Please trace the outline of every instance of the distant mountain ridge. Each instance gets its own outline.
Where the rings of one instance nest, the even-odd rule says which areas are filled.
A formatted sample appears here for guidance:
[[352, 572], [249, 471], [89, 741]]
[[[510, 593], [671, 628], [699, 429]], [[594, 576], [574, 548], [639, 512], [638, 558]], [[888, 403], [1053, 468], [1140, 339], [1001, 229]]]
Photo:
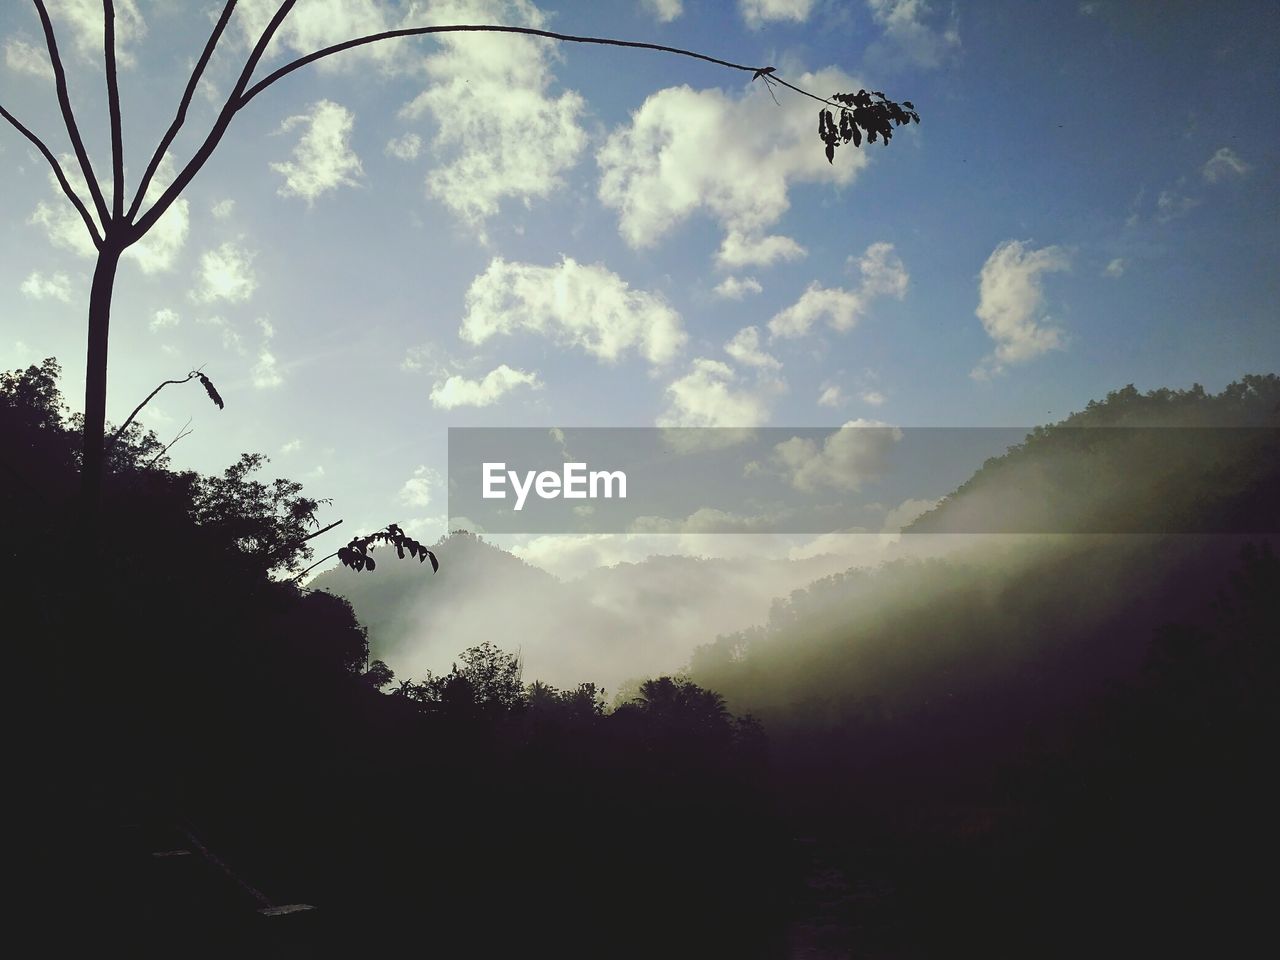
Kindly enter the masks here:
[[1036, 428], [1023, 443], [988, 461], [966, 482], [903, 530], [910, 533], [1038, 532], [1053, 533], [1236, 533], [1280, 532], [1280, 377], [1250, 375], [1226, 387], [1220, 394], [1209, 394], [1198, 384], [1187, 390], [1158, 389], [1142, 394], [1130, 385], [1051, 426]]

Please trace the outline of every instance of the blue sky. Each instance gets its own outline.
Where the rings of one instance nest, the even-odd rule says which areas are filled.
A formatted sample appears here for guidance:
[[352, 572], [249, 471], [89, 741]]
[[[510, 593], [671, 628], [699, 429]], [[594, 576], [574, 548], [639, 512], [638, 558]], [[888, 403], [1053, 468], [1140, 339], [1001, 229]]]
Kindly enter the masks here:
[[[228, 400], [220, 414], [195, 387], [168, 388], [142, 420], [168, 438], [190, 417], [194, 433], [173, 449], [176, 463], [211, 472], [248, 450], [271, 455], [270, 474], [302, 479], [351, 533], [397, 520], [432, 538], [442, 523], [445, 432], [449, 426], [835, 425], [860, 418], [905, 426], [1029, 425], [1059, 418], [1122, 385], [1220, 388], [1243, 374], [1280, 370], [1277, 85], [1280, 36], [1274, 3], [926, 3], [921, 0], [566, 3], [300, 0], [269, 63], [382, 27], [439, 22], [496, 22], [665, 43], [764, 66], [823, 95], [864, 86], [914, 102], [923, 120], [885, 147], [842, 148], [829, 166], [816, 135], [816, 104], [721, 68], [669, 55], [490, 37], [396, 41], [296, 73], [255, 100], [116, 286], [108, 416], [118, 422], [157, 383], [201, 364]], [[73, 405], [83, 390], [84, 321], [92, 263], [41, 158], [8, 126], [0, 137], [0, 366], [11, 368], [57, 355]], [[167, 123], [215, 15], [209, 3], [118, 1], [127, 169], [136, 178]], [[67, 153], [34, 8], [13, 2], [0, 8], [0, 103]], [[100, 176], [108, 169], [97, 0], [50, 0], [82, 126]], [[171, 156], [181, 166], [209, 125], [268, 3], [243, 1]]]

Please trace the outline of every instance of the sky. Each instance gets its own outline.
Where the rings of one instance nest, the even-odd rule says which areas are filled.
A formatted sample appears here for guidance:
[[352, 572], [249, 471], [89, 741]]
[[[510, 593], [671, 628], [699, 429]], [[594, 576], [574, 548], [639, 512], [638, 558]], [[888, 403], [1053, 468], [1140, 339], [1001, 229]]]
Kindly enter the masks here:
[[[723, 67], [662, 53], [477, 35], [388, 41], [311, 65], [274, 85], [237, 116], [215, 156], [121, 268], [113, 308], [108, 418], [118, 423], [159, 382], [202, 367], [228, 402], [219, 413], [195, 384], [166, 388], [140, 418], [166, 440], [189, 424], [174, 465], [212, 473], [248, 450], [270, 456], [267, 474], [300, 480], [344, 525], [318, 543], [322, 553], [393, 520], [427, 540], [445, 530], [446, 429], [476, 426], [1018, 426], [1052, 422], [1123, 385], [1221, 388], [1244, 374], [1280, 371], [1279, 17], [1273, 2], [1072, 3], [779, 0], [596, 2], [301, 0], [257, 73], [333, 42], [407, 24], [497, 23], [668, 44], [759, 67], [822, 95], [868, 88], [914, 104], [922, 119], [885, 145], [843, 146], [829, 165], [816, 132], [818, 104]], [[68, 402], [80, 409], [92, 246], [41, 157], [8, 125], [0, 129], [0, 369], [59, 358]], [[183, 0], [117, 0], [127, 178], [131, 189], [164, 130], [221, 5]], [[34, 7], [12, 2], [0, 6], [0, 101], [74, 168]], [[100, 179], [110, 171], [98, 0], [48, 0], [82, 129]], [[203, 138], [273, 5], [243, 0], [157, 179], [167, 184]], [[557, 572], [662, 551], [704, 552], [706, 542], [616, 538], [510, 540], [522, 555]]]

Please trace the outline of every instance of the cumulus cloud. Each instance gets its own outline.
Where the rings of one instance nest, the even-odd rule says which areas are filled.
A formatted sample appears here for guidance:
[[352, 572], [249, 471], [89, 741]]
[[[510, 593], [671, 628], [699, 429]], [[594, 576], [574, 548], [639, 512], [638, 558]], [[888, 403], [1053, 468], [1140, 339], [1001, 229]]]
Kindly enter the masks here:
[[[791, 238], [766, 235], [789, 207], [788, 188], [801, 181], [849, 185], [869, 160], [866, 151], [848, 151], [837, 165], [829, 165], [815, 142], [811, 115], [804, 111], [779, 111], [765, 88], [757, 83], [734, 96], [717, 89], [694, 90], [687, 86], [666, 88], [648, 97], [627, 123], [613, 131], [595, 155], [602, 174], [598, 190], [600, 201], [618, 213], [620, 234], [632, 248], [649, 247], [697, 212], [712, 216], [726, 232], [719, 263], [729, 269], [801, 256], [804, 250]], [[829, 69], [793, 78], [803, 87], [821, 90], [857, 89], [858, 84], [837, 70]]]
[[776, 314], [768, 323], [771, 335], [776, 338], [795, 338], [807, 334], [816, 322], [825, 321], [832, 329], [842, 332], [853, 328], [865, 314], [874, 300], [880, 297], [904, 298], [909, 285], [909, 273], [889, 242], [872, 243], [856, 262], [862, 278], [857, 289], [825, 288], [816, 282], [811, 283], [796, 303]]
[[302, 440], [298, 438], [294, 438], [281, 446], [280, 451], [282, 455], [286, 455], [298, 452], [302, 447]]
[[235, 203], [234, 199], [224, 199], [215, 203], [211, 208], [211, 212], [215, 219], [222, 220], [228, 219], [234, 211]]
[[859, 418], [847, 422], [820, 442], [812, 438], [794, 437], [776, 445], [772, 454], [773, 463], [794, 488], [803, 492], [814, 492], [824, 488], [857, 492], [868, 479], [882, 475], [887, 467], [889, 454], [902, 437], [902, 429], [877, 421]]
[[[283, 54], [304, 55], [346, 40], [409, 25], [408, 18], [421, 22], [419, 4], [409, 4], [404, 22], [391, 19], [392, 6], [375, 0], [301, 0], [277, 31], [266, 53], [266, 59]], [[412, 43], [392, 43], [366, 45], [317, 62], [314, 67], [327, 72], [367, 71], [372, 65], [385, 72], [411, 71], [421, 62], [421, 56]], [[255, 45], [279, 6], [278, 0], [241, 0], [232, 23], [239, 26], [242, 42], [247, 46]]]
[[46, 47], [35, 45], [21, 39], [11, 38], [5, 42], [5, 65], [16, 72], [51, 80], [54, 76], [52, 65]]
[[763, 289], [762, 285], [753, 277], [745, 277], [729, 276], [714, 288], [714, 292], [719, 298], [734, 300], [741, 300], [747, 295], [760, 293]]
[[[477, 227], [497, 212], [505, 198], [527, 202], [546, 197], [562, 184], [562, 174], [575, 164], [588, 138], [578, 122], [586, 102], [572, 90], [555, 96], [550, 92], [556, 51], [543, 40], [510, 35], [483, 34], [463, 37], [440, 35], [438, 52], [424, 59], [429, 86], [400, 111], [405, 120], [430, 115], [435, 125], [434, 148], [445, 159], [427, 174], [427, 191], [466, 222]], [[493, 23], [546, 28], [546, 16], [528, 0], [451, 0], [432, 6], [432, 19], [444, 23]]]
[[510, 391], [520, 386], [529, 386], [535, 388], [541, 386], [536, 374], [512, 368], [504, 363], [478, 380], [455, 375], [434, 386], [429, 397], [436, 407], [447, 410], [463, 406], [485, 407], [495, 403]]
[[459, 335], [469, 343], [480, 344], [497, 334], [511, 335], [519, 331], [536, 332], [564, 345], [577, 347], [605, 362], [615, 362], [633, 350], [655, 365], [673, 360], [688, 339], [679, 314], [658, 295], [631, 288], [623, 279], [600, 264], [583, 266], [569, 257], [552, 267], [510, 262], [495, 257], [484, 272], [474, 280], [466, 296], [466, 312]]
[[1207, 161], [1202, 169], [1202, 174], [1205, 180], [1211, 183], [1216, 183], [1220, 181], [1240, 178], [1246, 175], [1252, 168], [1228, 147], [1224, 146], [1215, 152], [1213, 156]]
[[844, 394], [842, 388], [838, 385], [823, 385], [820, 389], [817, 404], [824, 407], [835, 408], [842, 406], [847, 402], [847, 398]]
[[887, 401], [887, 397], [879, 391], [872, 389], [864, 390], [860, 395], [861, 400], [869, 405], [878, 407], [884, 405]]
[[705, 358], [696, 358], [689, 373], [670, 384], [666, 390], [670, 403], [668, 410], [657, 419], [658, 427], [714, 427], [747, 428], [758, 426], [767, 421], [773, 399], [785, 391], [785, 385], [779, 380], [766, 376], [758, 377], [754, 383], [745, 381], [729, 364]]
[[65, 302], [70, 302], [71, 296], [70, 281], [68, 276], [63, 273], [54, 273], [46, 275], [34, 270], [20, 285], [20, 290], [24, 296], [34, 300], [56, 299]]
[[682, 0], [641, 0], [642, 6], [650, 12], [659, 22], [668, 23], [680, 17], [683, 11]]
[[[150, 274], [170, 270], [185, 243], [189, 227], [189, 201], [181, 197], [173, 203], [145, 236], [125, 251], [124, 259], [134, 263], [145, 273]], [[51, 170], [48, 175], [48, 182], [56, 198], [53, 202], [39, 201], [28, 222], [42, 228], [51, 243], [85, 258], [96, 258], [97, 251], [79, 215], [66, 199]], [[172, 155], [166, 153], [149, 186], [144, 207], [156, 201], [175, 177]], [[79, 170], [79, 163], [71, 154], [62, 154], [60, 163], [70, 186], [81, 197], [88, 198], [88, 185]], [[105, 196], [110, 196], [110, 185], [100, 184]]]
[[800, 23], [807, 20], [814, 6], [815, 0], [738, 0], [739, 11], [749, 27], [756, 29], [768, 22], [785, 21]]
[[778, 369], [782, 364], [774, 357], [763, 351], [760, 344], [760, 333], [756, 326], [747, 326], [738, 332], [724, 347], [729, 356], [745, 366], [763, 369]]
[[1044, 274], [1069, 270], [1070, 261], [1066, 251], [1054, 246], [1034, 250], [1022, 241], [1009, 240], [1000, 244], [987, 259], [980, 273], [978, 317], [997, 348], [970, 374], [976, 379], [985, 379], [1003, 371], [1007, 365], [1029, 361], [1063, 345], [1063, 333], [1045, 316], [1042, 280]]
[[441, 486], [442, 478], [438, 470], [423, 465], [416, 468], [412, 477], [405, 481], [398, 495], [401, 502], [414, 507], [428, 507], [432, 502], [432, 489]]
[[201, 303], [209, 303], [221, 300], [234, 303], [247, 301], [258, 286], [252, 267], [253, 254], [232, 241], [228, 241], [202, 255], [196, 277], [196, 285], [191, 294], [192, 299]]
[[1122, 258], [1117, 257], [1112, 259], [1103, 270], [1104, 275], [1111, 278], [1117, 278], [1122, 277], [1126, 269], [1126, 261]]
[[387, 155], [401, 160], [408, 161], [416, 159], [420, 154], [422, 146], [422, 138], [415, 133], [407, 133], [399, 137], [389, 140], [384, 149]]
[[894, 52], [919, 67], [934, 68], [942, 65], [961, 46], [955, 7], [945, 23], [934, 23], [941, 19], [935, 16], [931, 6], [926, 0], [867, 0], [874, 21], [883, 29], [885, 40], [894, 48]]
[[158, 332], [164, 329], [177, 326], [180, 322], [180, 316], [173, 310], [169, 308], [162, 308], [155, 311], [152, 318], [149, 322], [148, 326], [151, 332]]
[[724, 269], [735, 269], [748, 266], [768, 266], [779, 261], [792, 261], [803, 258], [807, 253], [804, 247], [792, 238], [781, 235], [745, 235], [732, 229], [724, 238], [716, 255], [717, 264]]
[[320, 100], [313, 104], [308, 112], [287, 118], [278, 129], [283, 133], [302, 125], [304, 131], [293, 152], [293, 157], [290, 161], [271, 163], [271, 169], [284, 177], [284, 182], [277, 192], [282, 196], [297, 196], [312, 204], [321, 194], [345, 186], [356, 186], [363, 173], [361, 162], [349, 145], [355, 116], [343, 106], [328, 100]]

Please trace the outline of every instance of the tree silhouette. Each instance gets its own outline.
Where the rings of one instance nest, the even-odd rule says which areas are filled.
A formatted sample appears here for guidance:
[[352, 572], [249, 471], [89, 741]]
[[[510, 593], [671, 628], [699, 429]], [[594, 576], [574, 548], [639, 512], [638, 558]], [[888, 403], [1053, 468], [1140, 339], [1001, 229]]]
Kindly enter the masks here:
[[[656, 51], [704, 61], [732, 70], [748, 72], [771, 87], [776, 84], [826, 105], [820, 114], [820, 135], [830, 160], [838, 143], [860, 143], [859, 127], [866, 131], [868, 141], [890, 138], [890, 125], [919, 119], [909, 101], [899, 106], [878, 93], [836, 94], [830, 99], [812, 94], [780, 78], [773, 67], [740, 64], [693, 51], [660, 44], [558, 33], [534, 28], [498, 25], [435, 25], [392, 30], [345, 41], [292, 60], [251, 85], [254, 74], [271, 41], [296, 4], [296, 0], [282, 2], [253, 47], [214, 124], [195, 153], [171, 183], [147, 209], [143, 209], [153, 177], [182, 126], [202, 76], [235, 10], [237, 0], [227, 0], [186, 84], [175, 117], [158, 144], [126, 210], [121, 105], [117, 82], [113, 0], [104, 0], [104, 56], [111, 136], [111, 196], [108, 204], [77, 126], [53, 24], [43, 0], [33, 0], [48, 47], [59, 106], [93, 209], [74, 191], [61, 164], [42, 139], [0, 104], [0, 115], [39, 150], [52, 169], [61, 189], [80, 216], [98, 252], [89, 297], [81, 483], [84, 508], [92, 528], [99, 505], [103, 477], [109, 334], [114, 283], [121, 257], [128, 248], [146, 236], [212, 156], [238, 113], [274, 83], [315, 61], [353, 48], [399, 38], [450, 33], [504, 33], [540, 37], [560, 42]], [[826, 106], [840, 109], [838, 124]]]

